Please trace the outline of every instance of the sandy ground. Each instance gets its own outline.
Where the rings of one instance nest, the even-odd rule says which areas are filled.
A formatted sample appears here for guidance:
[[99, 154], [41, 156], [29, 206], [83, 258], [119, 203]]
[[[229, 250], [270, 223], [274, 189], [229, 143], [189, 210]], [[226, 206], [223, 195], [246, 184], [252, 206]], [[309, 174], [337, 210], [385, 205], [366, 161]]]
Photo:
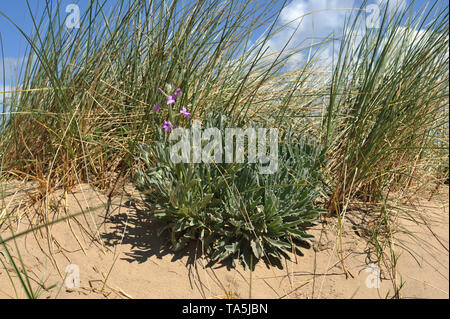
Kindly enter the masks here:
[[[400, 287], [400, 298], [449, 298], [449, 223], [448, 186], [442, 186], [438, 194], [430, 201], [426, 198], [410, 203], [397, 217], [392, 249], [398, 257], [395, 281], [390, 270], [389, 261], [379, 263], [373, 269], [368, 266], [373, 263], [376, 250], [366, 241], [370, 233], [360, 226], [372, 223], [369, 213], [358, 210], [350, 210], [346, 213], [342, 237], [342, 250], [335, 218], [320, 223], [309, 231], [316, 236], [311, 247], [301, 249], [305, 256], [292, 256], [291, 260], [286, 260], [281, 268], [259, 262], [252, 274], [238, 265], [234, 270], [222, 265], [207, 266], [208, 261], [197, 256], [195, 247], [176, 256], [169, 250], [167, 237], [157, 237], [157, 226], [149, 222], [148, 215], [139, 197], [131, 188], [127, 189], [130, 195], [117, 196], [108, 204], [107, 197], [83, 185], [66, 195], [57, 192], [48, 199], [46, 210], [44, 202], [40, 207], [28, 205], [30, 196], [19, 190], [19, 185], [9, 183], [3, 190], [3, 209], [0, 215], [0, 234], [4, 239], [11, 235], [10, 224], [15, 234], [28, 229], [29, 225], [82, 211], [86, 213], [68, 221], [61, 222], [20, 237], [16, 242], [33, 287], [41, 291], [40, 298], [233, 298], [346, 298], [384, 298], [394, 296], [394, 282]], [[16, 285], [18, 297], [26, 297], [12, 268], [1, 247], [0, 259], [6, 264], [0, 264], [0, 298], [17, 298], [11, 281]], [[73, 264], [79, 267], [80, 288], [68, 289], [64, 283], [66, 267]], [[19, 264], [16, 245], [10, 240], [8, 245]], [[387, 246], [384, 250], [388, 255], [390, 251]], [[33, 193], [31, 185], [28, 192]]]

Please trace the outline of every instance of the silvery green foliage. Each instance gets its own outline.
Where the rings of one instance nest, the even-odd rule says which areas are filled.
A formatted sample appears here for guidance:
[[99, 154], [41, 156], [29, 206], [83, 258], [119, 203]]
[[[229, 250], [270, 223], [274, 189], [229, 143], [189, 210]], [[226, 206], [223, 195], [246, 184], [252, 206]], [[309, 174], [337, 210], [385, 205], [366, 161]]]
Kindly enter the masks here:
[[[314, 141], [306, 137], [291, 138], [283, 137], [283, 142], [279, 143], [279, 169], [275, 174], [260, 175], [258, 164], [243, 163], [235, 164], [199, 164], [187, 163], [173, 164], [170, 160], [166, 133], [163, 132], [159, 140], [147, 145], [141, 146], [141, 157], [142, 169], [137, 172], [136, 184], [138, 189], [146, 194], [150, 213], [165, 226], [160, 231], [169, 231], [174, 251], [182, 249], [190, 240], [200, 240], [204, 249], [214, 260], [221, 262], [231, 257], [234, 266], [236, 259], [240, 259], [247, 268], [250, 264], [250, 256], [253, 255], [253, 264], [262, 257], [278, 261], [295, 249], [299, 254], [298, 246], [299, 242], [308, 242], [312, 235], [306, 234], [306, 229], [315, 223], [322, 210], [313, 205], [322, 188], [321, 173], [324, 153]], [[224, 118], [210, 118], [203, 123], [205, 127], [215, 126], [224, 129]]]

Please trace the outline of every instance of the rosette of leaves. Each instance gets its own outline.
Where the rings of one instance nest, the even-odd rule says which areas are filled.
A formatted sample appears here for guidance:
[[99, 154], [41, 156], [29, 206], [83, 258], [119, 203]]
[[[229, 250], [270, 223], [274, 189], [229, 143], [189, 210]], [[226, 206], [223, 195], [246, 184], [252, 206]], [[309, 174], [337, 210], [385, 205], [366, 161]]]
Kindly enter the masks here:
[[[304, 135], [294, 137], [284, 136], [279, 144], [278, 169], [274, 174], [259, 174], [259, 163], [214, 164], [174, 163], [170, 161], [168, 146], [164, 132], [159, 140], [141, 147], [140, 163], [143, 168], [137, 171], [136, 185], [139, 190], [145, 193], [151, 215], [163, 225], [159, 232], [169, 231], [174, 251], [182, 249], [192, 240], [200, 240], [205, 253], [210, 255], [211, 259], [220, 263], [230, 258], [234, 266], [236, 260], [241, 260], [245, 267], [249, 267], [252, 255], [254, 264], [261, 258], [277, 262], [295, 251], [301, 254], [298, 248], [301, 242], [308, 242], [312, 236], [305, 231], [315, 223], [322, 210], [314, 204], [322, 189], [321, 172], [323, 165], [324, 152], [313, 139]], [[204, 127], [214, 126], [223, 129], [227, 118], [221, 116], [207, 119], [203, 122]]]
[[289, 253], [295, 252], [302, 254], [298, 248], [301, 242], [308, 242], [313, 236], [306, 232], [307, 228], [315, 224], [320, 213], [324, 211], [314, 205], [322, 190], [321, 169], [323, 154], [318, 146], [313, 144], [305, 137], [287, 140], [279, 145], [279, 169], [273, 174], [262, 175], [258, 173], [259, 167], [254, 164], [247, 164], [235, 175], [231, 189], [224, 194], [224, 209], [215, 228], [215, 235], [220, 238], [214, 247], [213, 260], [223, 260], [230, 257], [234, 260], [239, 259], [248, 267], [251, 255], [259, 259], [264, 257], [278, 262], [284, 257], [289, 259]]

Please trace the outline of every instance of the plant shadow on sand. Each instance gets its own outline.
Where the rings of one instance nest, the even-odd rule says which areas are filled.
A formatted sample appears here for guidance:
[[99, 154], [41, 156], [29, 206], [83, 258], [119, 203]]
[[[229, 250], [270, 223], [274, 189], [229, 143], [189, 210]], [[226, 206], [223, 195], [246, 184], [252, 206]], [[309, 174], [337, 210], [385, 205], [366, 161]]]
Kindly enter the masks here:
[[172, 262], [188, 256], [187, 264], [192, 264], [195, 259], [195, 251], [190, 251], [174, 253], [170, 247], [170, 237], [165, 232], [158, 237], [158, 232], [161, 226], [156, 223], [149, 218], [148, 211], [137, 207], [134, 201], [129, 200], [123, 205], [128, 209], [127, 213], [123, 213], [112, 214], [105, 219], [105, 223], [109, 225], [109, 231], [101, 234], [101, 236], [107, 246], [113, 247], [117, 245], [131, 245], [131, 251], [123, 253], [126, 255], [121, 259], [131, 262], [136, 262], [141, 263], [145, 262], [150, 258], [154, 256], [161, 260], [165, 255], [173, 254]]
[[[201, 241], [193, 241], [183, 249], [177, 252], [173, 251], [169, 234], [166, 231], [159, 235], [158, 233], [163, 226], [159, 222], [152, 219], [147, 208], [137, 206], [135, 200], [128, 200], [123, 204], [127, 208], [127, 212], [113, 213], [106, 217], [104, 223], [108, 225], [107, 231], [102, 233], [101, 236], [105, 244], [110, 247], [114, 247], [118, 245], [131, 245], [130, 251], [124, 253], [125, 257], [120, 258], [131, 263], [134, 262], [143, 263], [153, 257], [160, 259], [168, 255], [172, 256], [171, 262], [186, 259], [185, 266], [192, 266], [198, 258], [205, 257], [206, 263], [206, 267], [220, 268], [225, 267], [229, 270], [234, 268], [231, 258], [221, 262], [217, 262], [211, 259], [210, 255], [202, 253]], [[283, 270], [283, 265], [277, 260], [263, 258], [257, 261], [253, 258], [253, 269], [262, 261], [267, 268], [276, 267]], [[298, 248], [307, 249], [312, 248], [306, 243], [302, 243]], [[302, 257], [304, 255], [299, 250], [297, 254]], [[235, 260], [236, 265], [241, 262]], [[247, 261], [250, 266], [250, 260]]]

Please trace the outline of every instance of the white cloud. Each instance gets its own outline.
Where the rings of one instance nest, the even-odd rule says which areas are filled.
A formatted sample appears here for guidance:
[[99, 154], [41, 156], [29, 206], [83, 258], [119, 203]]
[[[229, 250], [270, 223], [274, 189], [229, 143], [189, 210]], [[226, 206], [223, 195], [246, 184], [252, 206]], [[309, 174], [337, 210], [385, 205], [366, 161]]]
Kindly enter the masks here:
[[9, 57], [1, 58], [0, 56], [0, 113], [6, 112], [5, 113], [9, 112], [11, 102], [7, 101], [12, 95], [11, 91], [15, 90], [18, 87], [20, 87], [18, 80], [19, 75], [18, 74], [25, 60], [25, 57]]
[[[408, 50], [414, 50], [418, 47], [422, 47], [428, 43], [433, 43], [433, 39], [439, 36], [439, 34], [431, 30], [420, 29], [420, 30], [404, 27], [399, 27], [396, 34], [394, 38], [396, 43], [392, 46], [397, 52], [393, 52], [395, 55], [400, 50], [402, 53], [400, 60], [400, 63], [404, 61], [410, 51]], [[436, 63], [438, 59], [442, 58], [442, 55], [438, 54], [435, 58]], [[448, 50], [444, 52], [446, 58], [448, 60], [449, 52]], [[447, 36], [447, 42], [448, 40], [448, 34]]]
[[5, 57], [3, 60], [0, 56], [0, 90], [1, 92], [3, 85], [3, 81], [5, 80], [7, 85], [9, 85], [15, 82], [17, 78], [17, 74], [20, 70], [21, 67], [24, 61], [24, 57]]
[[407, 0], [377, 0], [377, 4], [380, 8], [381, 12], [383, 13], [387, 5], [387, 12], [388, 14], [393, 15], [397, 10], [397, 12], [401, 12], [407, 8]]
[[[282, 10], [278, 26], [284, 26], [283, 29], [276, 33], [269, 41], [270, 52], [282, 50], [287, 41], [290, 41], [285, 50], [289, 53], [298, 48], [305, 48], [304, 52], [292, 56], [289, 60], [289, 65], [294, 68], [306, 60], [309, 54], [308, 49], [311, 45], [316, 45], [320, 43], [329, 41], [332, 36], [341, 36], [345, 20], [353, 11], [355, 4], [355, 0], [294, 0]], [[329, 45], [322, 53], [321, 57], [324, 62], [330, 60], [333, 54], [333, 46]]]
[[[9, 93], [12, 89], [10, 86], [5, 86], [5, 91], [3, 85], [0, 85], [0, 113], [2, 112], [3, 108], [3, 104], [6, 103], [7, 99], [11, 96], [11, 93]], [[6, 93], [7, 91], [8, 93]]]
[[[314, 48], [319, 48], [323, 49], [320, 56], [321, 64], [331, 69], [331, 64], [332, 58], [336, 56], [339, 49], [339, 41], [335, 41], [333, 46], [331, 41], [331, 37], [339, 39], [342, 35], [345, 21], [353, 14], [354, 15], [360, 7], [361, 2], [353, 0], [294, 0], [281, 11], [278, 26], [285, 25], [283, 29], [272, 37], [268, 43], [269, 53], [281, 51], [288, 40], [290, 42], [285, 49], [287, 53], [292, 52], [297, 48], [305, 48], [304, 52], [292, 56], [289, 60], [289, 66], [294, 68], [305, 62], [308, 56], [308, 48], [312, 45], [316, 45]], [[378, 5], [379, 12], [382, 16], [387, 5], [387, 11], [389, 15], [406, 9], [408, 5], [408, 0], [373, 0], [367, 2], [367, 5]], [[360, 27], [361, 34], [365, 32], [364, 23]], [[318, 47], [317, 45], [324, 42], [328, 43]], [[362, 18], [368, 15], [363, 13]], [[358, 39], [363, 36], [357, 35]], [[356, 38], [355, 47], [358, 42]]]
[[[9, 111], [10, 110], [10, 106], [8, 102], [8, 98], [12, 95], [10, 93], [6, 94], [1, 93], [2, 91], [3, 93], [3, 86], [1, 86], [0, 90], [0, 125], [2, 125], [3, 125], [3, 120], [5, 117], [5, 114], [8, 118], [8, 115], [6, 115]], [[4, 89], [6, 89], [6, 91], [10, 91], [12, 89], [8, 86]], [[1, 134], [2, 127], [0, 126], [0, 132]]]
[[296, 0], [283, 9], [280, 16], [281, 22], [288, 23], [299, 18], [304, 17], [303, 19], [304, 23], [301, 23], [300, 30], [311, 31], [315, 31], [321, 33], [328, 33], [330, 29], [342, 27], [347, 10], [354, 7], [354, 0]]
[[10, 93], [6, 93], [7, 92], [11, 92], [12, 88], [10, 87], [12, 86], [6, 85], [4, 89], [3, 84], [0, 84], [0, 97], [4, 95], [5, 92], [7, 95], [10, 95]]

